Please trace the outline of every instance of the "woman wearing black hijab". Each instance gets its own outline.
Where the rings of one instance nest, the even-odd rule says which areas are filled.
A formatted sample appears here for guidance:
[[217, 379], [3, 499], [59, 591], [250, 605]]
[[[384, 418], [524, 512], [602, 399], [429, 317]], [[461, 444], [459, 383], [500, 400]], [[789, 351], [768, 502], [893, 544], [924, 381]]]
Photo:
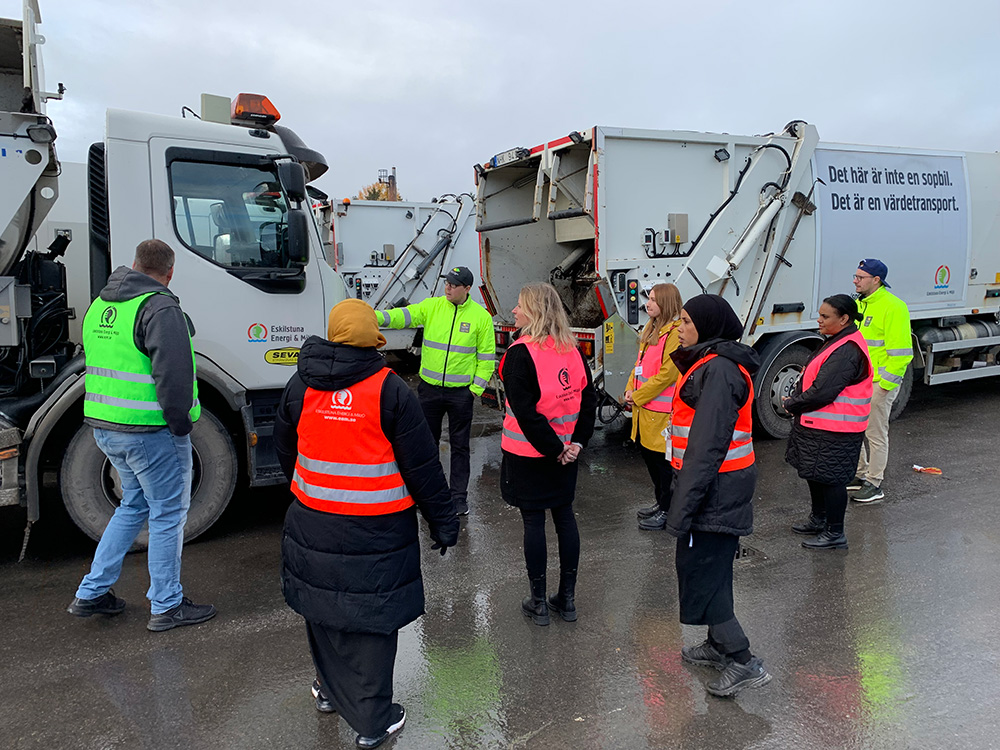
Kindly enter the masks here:
[[802, 546], [811, 549], [848, 549], [844, 521], [848, 498], [846, 486], [854, 476], [868, 420], [872, 395], [872, 367], [866, 343], [854, 322], [862, 319], [854, 299], [844, 293], [825, 298], [818, 312], [818, 329], [827, 339], [805, 364], [803, 375], [791, 397], [784, 400], [783, 407], [795, 418], [784, 457], [808, 483], [812, 504], [811, 513], [807, 521], [792, 526], [793, 532], [813, 537], [802, 542]]
[[743, 326], [727, 302], [715, 295], [699, 295], [684, 304], [679, 331], [681, 347], [670, 354], [681, 374], [674, 394], [670, 445], [671, 461], [675, 474], [672, 500], [665, 529], [678, 538], [675, 560], [679, 587], [680, 622], [688, 625], [708, 625], [708, 638], [699, 646], [682, 648], [682, 660], [722, 670], [720, 677], [705, 686], [710, 694], [731, 697], [746, 688], [762, 686], [772, 679], [760, 659], [750, 652], [750, 643], [734, 613], [733, 564], [741, 536], [752, 534], [753, 516], [752, 502], [757, 476], [751, 435], [752, 375], [760, 366], [756, 351], [738, 342]]

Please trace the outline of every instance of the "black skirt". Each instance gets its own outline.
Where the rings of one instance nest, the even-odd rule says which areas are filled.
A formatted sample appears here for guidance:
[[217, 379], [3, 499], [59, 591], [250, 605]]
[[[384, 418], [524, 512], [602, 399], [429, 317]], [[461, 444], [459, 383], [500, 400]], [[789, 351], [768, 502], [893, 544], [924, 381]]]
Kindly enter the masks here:
[[570, 503], [574, 501], [579, 463], [575, 461], [562, 466], [555, 458], [545, 457], [526, 457], [502, 451], [500, 486], [502, 498], [510, 505], [525, 510], [544, 510]]
[[680, 623], [694, 625], [715, 625], [724, 623], [734, 618], [733, 577], [733, 565], [739, 542], [739, 536], [718, 533], [693, 531], [678, 538], [675, 559], [679, 590]]

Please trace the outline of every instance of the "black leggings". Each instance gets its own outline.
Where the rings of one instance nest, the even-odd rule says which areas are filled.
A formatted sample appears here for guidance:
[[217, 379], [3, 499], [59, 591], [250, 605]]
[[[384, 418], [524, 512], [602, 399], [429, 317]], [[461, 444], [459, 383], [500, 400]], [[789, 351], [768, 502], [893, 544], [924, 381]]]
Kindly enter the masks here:
[[[547, 554], [545, 531], [545, 511], [520, 509], [524, 526], [524, 554], [528, 576], [533, 579], [544, 576], [546, 572]], [[580, 552], [580, 538], [572, 504], [569, 503], [550, 509], [558, 540], [558, 546], [561, 572], [577, 570]]]
[[831, 531], [842, 532], [844, 527], [844, 520], [848, 499], [847, 489], [844, 484], [833, 485], [807, 480], [811, 495], [812, 513], [815, 517], [825, 518]]

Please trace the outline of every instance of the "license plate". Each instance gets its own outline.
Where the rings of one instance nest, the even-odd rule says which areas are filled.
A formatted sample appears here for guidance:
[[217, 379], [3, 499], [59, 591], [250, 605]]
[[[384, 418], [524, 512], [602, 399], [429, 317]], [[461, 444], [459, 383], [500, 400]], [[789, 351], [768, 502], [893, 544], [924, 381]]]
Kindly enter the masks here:
[[526, 149], [520, 148], [514, 148], [496, 155], [490, 161], [491, 167], [497, 167], [509, 164], [523, 158], [526, 151]]

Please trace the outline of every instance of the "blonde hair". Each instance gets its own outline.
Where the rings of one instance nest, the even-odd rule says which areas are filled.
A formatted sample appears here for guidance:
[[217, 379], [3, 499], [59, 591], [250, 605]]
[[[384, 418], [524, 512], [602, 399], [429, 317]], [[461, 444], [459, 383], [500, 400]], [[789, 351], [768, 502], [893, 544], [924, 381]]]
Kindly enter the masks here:
[[655, 319], [651, 318], [644, 327], [640, 337], [640, 344], [649, 346], [656, 344], [659, 338], [659, 332], [662, 327], [675, 320], [679, 319], [683, 304], [680, 293], [675, 285], [668, 283], [661, 283], [653, 286], [649, 295], [660, 309], [660, 313]]
[[522, 312], [529, 320], [522, 330], [522, 335], [527, 336], [543, 348], [550, 336], [557, 351], [564, 352], [570, 350], [577, 344], [570, 330], [569, 322], [562, 302], [553, 286], [547, 283], [533, 283], [523, 287], [520, 292], [518, 302]]

